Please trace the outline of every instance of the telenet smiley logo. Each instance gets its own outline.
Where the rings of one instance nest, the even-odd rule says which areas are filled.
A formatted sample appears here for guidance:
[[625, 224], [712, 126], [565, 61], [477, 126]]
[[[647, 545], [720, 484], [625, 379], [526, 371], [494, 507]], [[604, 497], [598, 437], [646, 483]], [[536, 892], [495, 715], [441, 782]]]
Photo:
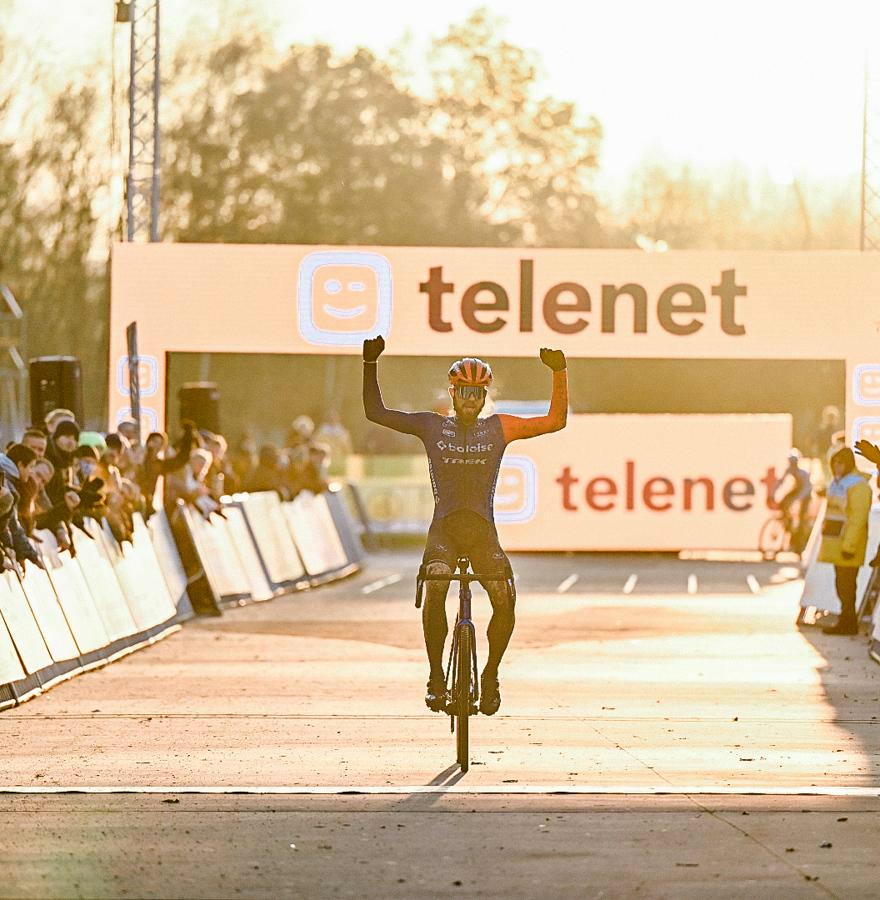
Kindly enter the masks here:
[[498, 523], [507, 524], [527, 522], [534, 517], [537, 506], [537, 475], [534, 460], [525, 456], [510, 456], [503, 459], [496, 486], [495, 501], [495, 518]]
[[387, 258], [377, 253], [339, 250], [314, 252], [305, 257], [300, 265], [298, 283], [298, 320], [300, 332], [305, 340], [314, 344], [337, 346], [357, 346], [365, 339], [381, 333], [387, 338], [391, 329], [393, 297], [391, 267]]
[[860, 364], [855, 367], [853, 381], [855, 403], [862, 405], [880, 405], [880, 364]]

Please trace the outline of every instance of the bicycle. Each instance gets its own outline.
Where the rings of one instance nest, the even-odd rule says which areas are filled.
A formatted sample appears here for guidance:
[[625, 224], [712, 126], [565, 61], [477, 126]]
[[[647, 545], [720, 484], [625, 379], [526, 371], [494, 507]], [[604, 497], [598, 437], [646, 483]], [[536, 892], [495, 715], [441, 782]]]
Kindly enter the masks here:
[[[479, 680], [477, 662], [475, 628], [471, 618], [471, 581], [499, 581], [499, 575], [476, 574], [469, 571], [470, 561], [467, 556], [460, 556], [455, 567], [459, 570], [447, 575], [428, 574], [424, 565], [420, 567], [416, 587], [416, 609], [421, 607], [426, 582], [459, 582], [459, 608], [452, 634], [452, 639], [446, 673], [446, 684], [450, 699], [446, 711], [450, 718], [450, 729], [456, 736], [457, 762], [463, 773], [468, 771], [470, 762], [469, 743], [469, 717], [477, 714], [479, 699]], [[513, 593], [513, 576], [510, 572], [505, 580], [508, 592]]]

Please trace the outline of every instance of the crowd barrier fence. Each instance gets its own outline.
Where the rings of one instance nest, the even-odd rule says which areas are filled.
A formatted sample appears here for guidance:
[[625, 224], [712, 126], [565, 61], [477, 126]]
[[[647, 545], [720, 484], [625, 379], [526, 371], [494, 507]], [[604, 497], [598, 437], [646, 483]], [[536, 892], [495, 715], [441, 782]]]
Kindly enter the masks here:
[[359, 532], [337, 485], [318, 496], [306, 492], [284, 503], [272, 492], [238, 495], [224, 499], [222, 510], [207, 518], [182, 503], [168, 515], [160, 509], [146, 523], [139, 514], [134, 517], [133, 539], [119, 544], [106, 522], [86, 519], [83, 529], [73, 528], [73, 551], [60, 549], [51, 531], [37, 531], [35, 542], [45, 569], [27, 562], [20, 570], [0, 573], [0, 710], [15, 706], [70, 677], [108, 663], [175, 632], [194, 615], [220, 615], [227, 606], [268, 600], [280, 594], [309, 588], [353, 574], [363, 565]]

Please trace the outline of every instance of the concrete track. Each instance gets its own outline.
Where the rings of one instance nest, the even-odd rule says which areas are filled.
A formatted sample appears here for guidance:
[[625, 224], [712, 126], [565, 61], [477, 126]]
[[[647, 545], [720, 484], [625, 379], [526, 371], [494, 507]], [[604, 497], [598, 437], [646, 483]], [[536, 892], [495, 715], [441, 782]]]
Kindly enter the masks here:
[[[73, 789], [167, 789], [170, 794], [6, 795], [0, 798], [0, 835], [5, 851], [0, 897], [131, 896], [433, 896], [447, 893], [499, 897], [564, 896], [875, 896], [876, 813], [880, 807], [880, 669], [867, 658], [864, 638], [832, 638], [793, 627], [799, 584], [776, 564], [684, 561], [658, 556], [522, 556], [514, 558], [519, 590], [517, 630], [502, 672], [503, 710], [471, 724], [474, 765], [463, 779], [450, 764], [455, 755], [446, 717], [429, 714], [423, 705], [425, 666], [418, 614], [411, 604], [415, 553], [378, 554], [362, 576], [331, 587], [229, 612], [221, 619], [195, 622], [154, 648], [68, 683], [0, 718], [0, 783], [34, 791]], [[186, 789], [242, 789], [295, 791], [251, 796], [190, 794]], [[489, 605], [481, 593], [474, 607], [478, 623], [486, 623]], [[336, 793], [361, 788], [376, 792], [366, 797]]]

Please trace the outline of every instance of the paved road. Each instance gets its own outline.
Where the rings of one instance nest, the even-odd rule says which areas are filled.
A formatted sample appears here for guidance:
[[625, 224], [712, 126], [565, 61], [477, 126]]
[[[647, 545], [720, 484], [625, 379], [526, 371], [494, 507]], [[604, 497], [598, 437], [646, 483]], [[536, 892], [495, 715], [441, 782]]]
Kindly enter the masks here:
[[[784, 565], [623, 556], [518, 556], [518, 630], [501, 675], [504, 703], [498, 716], [473, 722], [474, 766], [463, 779], [451, 766], [453, 747], [445, 717], [429, 714], [422, 704], [425, 674], [418, 613], [412, 607], [413, 552], [376, 555], [365, 573], [342, 584], [229, 612], [221, 619], [190, 622], [180, 634], [105, 669], [78, 678], [0, 718], [0, 783], [41, 791], [63, 788], [165, 788], [171, 794], [7, 795], [0, 798], [0, 834], [8, 877], [0, 883], [0, 896], [431, 896], [446, 893], [501, 897], [562, 896], [872, 896], [880, 786], [880, 668], [867, 658], [864, 639], [834, 638], [794, 628], [799, 585]], [[246, 796], [185, 791], [237, 787], [297, 792]], [[477, 621], [486, 621], [488, 602], [476, 600]], [[336, 792], [355, 788], [376, 792], [358, 797]]]

